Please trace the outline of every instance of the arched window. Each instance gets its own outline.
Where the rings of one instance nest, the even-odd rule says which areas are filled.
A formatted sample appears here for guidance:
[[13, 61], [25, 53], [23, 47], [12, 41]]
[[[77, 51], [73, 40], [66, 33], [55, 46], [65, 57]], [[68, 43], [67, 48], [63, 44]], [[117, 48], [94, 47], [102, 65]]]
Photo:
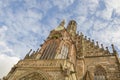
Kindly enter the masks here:
[[55, 55], [56, 55], [56, 51], [58, 44], [56, 40], [51, 41], [50, 43], [48, 43], [43, 52], [40, 58], [41, 59], [54, 59]]
[[69, 50], [68, 46], [65, 44], [63, 45], [62, 46], [60, 52], [56, 57], [56, 59], [66, 59], [68, 54]]
[[94, 80], [106, 80], [106, 72], [104, 68], [100, 66], [97, 66], [94, 73]]
[[68, 54], [68, 49], [67, 45], [63, 45], [61, 49], [61, 54], [60, 52], [61, 56], [61, 59], [66, 59]]

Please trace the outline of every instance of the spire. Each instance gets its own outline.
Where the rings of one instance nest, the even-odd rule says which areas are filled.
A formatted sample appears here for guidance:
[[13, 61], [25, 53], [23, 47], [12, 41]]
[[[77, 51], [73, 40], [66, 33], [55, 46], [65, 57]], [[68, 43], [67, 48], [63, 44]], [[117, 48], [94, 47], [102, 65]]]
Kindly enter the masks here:
[[65, 22], [64, 18], [62, 22], [61, 22], [59, 26], [60, 26], [64, 27], [65, 23]]
[[55, 31], [59, 31], [64, 29], [65, 21], [64, 19], [59, 25], [56, 29], [55, 27]]

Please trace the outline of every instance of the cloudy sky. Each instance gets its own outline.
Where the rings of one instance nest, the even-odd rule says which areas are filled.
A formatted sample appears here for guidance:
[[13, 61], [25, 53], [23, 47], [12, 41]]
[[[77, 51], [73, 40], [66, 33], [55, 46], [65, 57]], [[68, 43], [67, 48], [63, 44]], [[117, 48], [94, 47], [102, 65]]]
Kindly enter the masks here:
[[66, 24], [68, 24], [69, 20], [73, 19], [76, 20], [77, 24], [78, 31], [82, 32], [87, 36], [96, 41], [99, 41], [100, 45], [102, 42], [105, 46], [109, 46], [109, 49], [112, 43], [115, 44], [115, 47], [120, 54], [120, 0], [0, 0], [0, 77], [2, 77], [6, 75], [14, 64], [19, 60], [23, 58], [27, 52], [31, 49], [35, 50], [40, 47], [39, 46], [46, 38], [51, 30], [58, 26], [60, 22], [64, 19], [66, 20]]

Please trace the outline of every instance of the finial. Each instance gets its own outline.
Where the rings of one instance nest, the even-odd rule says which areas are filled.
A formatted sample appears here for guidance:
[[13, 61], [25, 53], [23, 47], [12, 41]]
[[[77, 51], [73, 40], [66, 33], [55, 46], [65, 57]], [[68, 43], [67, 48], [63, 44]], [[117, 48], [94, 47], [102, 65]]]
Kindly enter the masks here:
[[101, 44], [101, 48], [104, 49], [103, 44]]
[[113, 51], [114, 54], [117, 54], [117, 50], [116, 52], [115, 48], [113, 44], [111, 44]]
[[25, 54], [27, 55], [23, 58], [25, 59], [29, 59], [29, 54]]
[[78, 36], [79, 35], [79, 31], [77, 31]]
[[99, 44], [97, 40], [96, 43], [97, 47], [99, 47]]
[[108, 47], [106, 47], [106, 50], [109, 54], [109, 50]]
[[34, 50], [30, 56], [31, 59], [34, 58], [35, 52]]
[[39, 47], [36, 52], [37, 54], [39, 51]]
[[80, 35], [83, 39], [83, 35], [84, 36], [82, 32], [80, 32]]
[[112, 44], [111, 45], [114, 52], [115, 50], [114, 45]]
[[30, 49], [30, 50], [26, 55], [24, 59], [29, 59], [30, 54], [29, 56], [30, 52], [31, 54], [32, 49]]
[[80, 35], [83, 35], [82, 31], [81, 33], [80, 31]]
[[36, 53], [35, 52], [34, 50], [32, 54]]
[[40, 44], [40, 47], [44, 46], [42, 45], [44, 44]]
[[90, 41], [90, 38], [87, 39]]
[[39, 49], [39, 47], [37, 50], [38, 53]]
[[92, 42], [94, 45], [94, 40], [92, 38]]
[[29, 49], [31, 50], [27, 53], [30, 54], [32, 50], [33, 49]]
[[46, 40], [43, 41], [46, 42]]
[[61, 22], [59, 26], [60, 26], [64, 27], [65, 23], [65, 22], [64, 18], [62, 22]]
[[107, 52], [108, 51], [108, 47], [106, 47]]
[[84, 33], [80, 32], [80, 35], [83, 36], [83, 34]]
[[85, 36], [85, 41], [87, 38], [87, 36]]

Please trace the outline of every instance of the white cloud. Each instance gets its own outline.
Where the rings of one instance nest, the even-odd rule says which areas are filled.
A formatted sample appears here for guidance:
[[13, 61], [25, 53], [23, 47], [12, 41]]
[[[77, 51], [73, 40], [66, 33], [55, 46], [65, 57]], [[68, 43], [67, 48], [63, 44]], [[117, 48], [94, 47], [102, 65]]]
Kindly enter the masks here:
[[96, 31], [98, 31], [102, 29], [104, 30], [104, 29], [107, 25], [107, 23], [99, 20], [96, 20], [93, 25], [93, 29]]
[[105, 0], [107, 6], [110, 8], [118, 9], [120, 6], [120, 0]]
[[105, 20], [111, 20], [112, 13], [113, 9], [106, 8], [108, 9], [104, 9], [103, 11], [98, 11], [96, 14], [97, 17], [100, 17], [104, 19]]
[[2, 78], [2, 77], [7, 75], [11, 68], [12, 66], [13, 68], [13, 65], [17, 63], [19, 59], [20, 58], [14, 57], [10, 57], [6, 55], [2, 54], [0, 54], [0, 78]]
[[[5, 36], [0, 38], [1, 40], [2, 38], [2, 42], [4, 42], [6, 46], [10, 49], [12, 50], [10, 51], [14, 50], [14, 51], [10, 53], [13, 54], [16, 56], [23, 57], [29, 50], [29, 49], [33, 48], [34, 50], [39, 47], [40, 42], [41, 41], [37, 39], [39, 39], [44, 36], [44, 37], [48, 35], [49, 32], [46, 32], [49, 30], [43, 26], [39, 21], [42, 19], [43, 15], [43, 13], [38, 11], [38, 10], [35, 9], [37, 8], [32, 8], [28, 8], [29, 6], [27, 7], [28, 9], [27, 10], [21, 9], [19, 10], [15, 13], [13, 13], [12, 7], [11, 9], [8, 5], [10, 4], [10, 2], [7, 6], [6, 4], [7, 12], [6, 10], [2, 10], [4, 13], [4, 20], [3, 20], [7, 26], [7, 30], [5, 32], [5, 30], [1, 32], [2, 36], [4, 35]], [[37, 2], [36, 4], [35, 2], [33, 3], [34, 7], [36, 7], [37, 6], [38, 8]], [[40, 37], [36, 36], [39, 35]], [[5, 48], [4, 52], [6, 50]], [[3, 28], [5, 28], [4, 26]], [[42, 33], [44, 34], [41, 34]], [[37, 47], [34, 47], [35, 46]], [[3, 50], [2, 51], [3, 53]], [[15, 53], [17, 54], [14, 54]]]
[[5, 37], [5, 33], [3, 32], [7, 31], [8, 27], [7, 29], [7, 26], [1, 26], [0, 29], [0, 40], [1, 40]]
[[[87, 19], [80, 25], [80, 27], [79, 27], [80, 31], [84, 32], [84, 34], [87, 34], [87, 31], [92, 28], [93, 25], [93, 21], [92, 20], [88, 20]], [[78, 26], [79, 26], [79, 25]]]
[[1, 36], [0, 41], [0, 52], [1, 54], [8, 53], [10, 54], [8, 55], [13, 55], [13, 53], [12, 49], [11, 49], [7, 46], [5, 40], [4, 42], [5, 34], [5, 33], [7, 30], [8, 29], [7, 26], [1, 26], [0, 29], [0, 38]]
[[69, 6], [70, 5], [75, 1], [73, 0], [55, 0], [54, 2], [53, 0], [53, 5], [56, 6], [58, 6], [59, 9], [62, 10]]
[[111, 20], [111, 18], [113, 10], [115, 10], [117, 14], [119, 14], [120, 16], [120, 7], [119, 3], [120, 5], [120, 0], [104, 0], [104, 1], [106, 8], [101, 11], [98, 11], [96, 14], [96, 16], [100, 17], [106, 20]]
[[76, 21], [78, 22], [77, 24], [78, 26], [79, 24], [78, 29], [80, 29], [82, 25], [81, 24], [85, 22], [86, 18], [83, 16], [78, 16], [80, 17], [76, 17]]
[[12, 56], [10, 55], [15, 55], [12, 49], [9, 48], [5, 43], [5, 42], [0, 41], [0, 53], [2, 54], [6, 54]]
[[28, 10], [27, 13], [26, 17], [27, 15], [29, 19], [30, 18], [33, 18], [33, 20], [41, 20], [43, 15], [44, 14], [36, 12], [33, 10]]
[[97, 0], [88, 0], [90, 1], [86, 1], [88, 2], [87, 5], [88, 11], [87, 9], [88, 13], [93, 14], [94, 14], [97, 8], [99, 1]]

